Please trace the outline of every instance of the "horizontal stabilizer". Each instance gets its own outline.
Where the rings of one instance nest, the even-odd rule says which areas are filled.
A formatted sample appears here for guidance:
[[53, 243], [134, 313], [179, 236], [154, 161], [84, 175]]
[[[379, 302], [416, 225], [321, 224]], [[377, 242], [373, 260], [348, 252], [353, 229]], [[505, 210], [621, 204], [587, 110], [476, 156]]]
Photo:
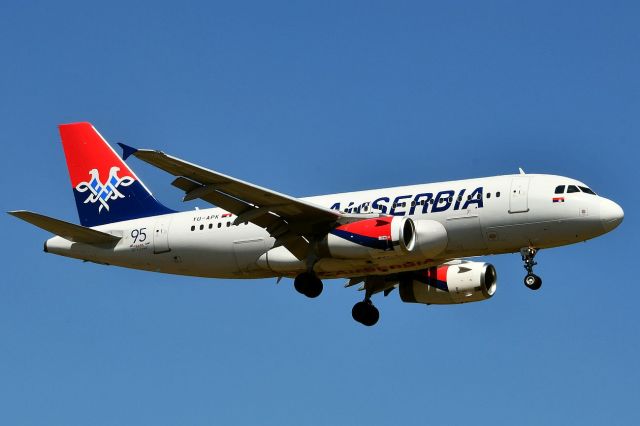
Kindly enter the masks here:
[[98, 244], [113, 243], [119, 241], [121, 237], [116, 236], [53, 218], [32, 212], [23, 210], [17, 211], [10, 211], [9, 214], [66, 239], [74, 242], [78, 242], [90, 244]]

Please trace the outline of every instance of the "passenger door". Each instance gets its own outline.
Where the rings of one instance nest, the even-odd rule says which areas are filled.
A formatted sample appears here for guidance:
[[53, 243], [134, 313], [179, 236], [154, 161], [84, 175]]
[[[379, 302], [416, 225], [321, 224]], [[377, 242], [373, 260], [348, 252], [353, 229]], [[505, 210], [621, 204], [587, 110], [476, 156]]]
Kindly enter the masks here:
[[166, 253], [170, 251], [168, 236], [169, 234], [169, 226], [170, 222], [168, 218], [162, 217], [156, 221], [153, 234], [154, 254]]
[[528, 212], [528, 190], [530, 178], [526, 176], [519, 176], [513, 178], [511, 183], [510, 198], [509, 209], [509, 213], [513, 213]]

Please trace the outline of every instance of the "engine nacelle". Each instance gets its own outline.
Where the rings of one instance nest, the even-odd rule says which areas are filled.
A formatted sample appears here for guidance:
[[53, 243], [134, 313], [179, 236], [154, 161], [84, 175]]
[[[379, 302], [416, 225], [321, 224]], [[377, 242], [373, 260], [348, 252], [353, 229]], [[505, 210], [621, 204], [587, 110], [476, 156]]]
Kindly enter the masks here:
[[346, 259], [362, 259], [382, 257], [409, 253], [414, 237], [413, 224], [410, 218], [391, 216], [389, 217], [381, 217], [361, 220], [336, 227], [327, 234], [319, 244], [319, 249], [321, 256]]
[[441, 223], [431, 220], [419, 220], [415, 221], [407, 217], [386, 216], [361, 220], [336, 227], [320, 242], [319, 247], [321, 256], [345, 259], [364, 259], [403, 255], [416, 253], [426, 258], [432, 258], [444, 251], [448, 242], [446, 230]]
[[412, 242], [408, 247], [409, 251], [419, 253], [427, 259], [432, 259], [443, 252], [446, 248], [448, 243], [448, 238], [446, 229], [441, 223], [434, 220], [412, 220], [411, 223], [413, 235]]
[[494, 266], [490, 264], [480, 262], [458, 261], [414, 272], [403, 274], [400, 279], [399, 288], [400, 297], [403, 302], [430, 304], [452, 304], [472, 302], [485, 300], [493, 296], [496, 290], [497, 276]]

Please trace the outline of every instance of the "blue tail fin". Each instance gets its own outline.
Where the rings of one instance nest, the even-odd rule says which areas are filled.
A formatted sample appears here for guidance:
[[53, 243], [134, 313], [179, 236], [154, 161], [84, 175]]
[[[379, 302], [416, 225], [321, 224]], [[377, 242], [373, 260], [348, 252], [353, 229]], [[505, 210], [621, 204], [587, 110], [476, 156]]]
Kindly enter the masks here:
[[108, 144], [90, 123], [82, 122], [60, 125], [59, 129], [72, 184], [80, 221], [83, 226], [94, 226], [144, 217], [166, 214], [175, 212], [157, 201], [146, 187]]

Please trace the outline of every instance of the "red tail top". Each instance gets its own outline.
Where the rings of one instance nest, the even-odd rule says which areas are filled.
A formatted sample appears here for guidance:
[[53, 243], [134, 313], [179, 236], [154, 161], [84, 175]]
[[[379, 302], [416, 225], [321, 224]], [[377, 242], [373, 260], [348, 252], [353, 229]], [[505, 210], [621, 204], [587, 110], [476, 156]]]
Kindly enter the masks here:
[[59, 128], [72, 185], [74, 189], [79, 183], [91, 180], [90, 171], [96, 169], [99, 176], [105, 179], [110, 173], [111, 167], [119, 167], [119, 177], [128, 176], [136, 180], [136, 176], [107, 143], [106, 141], [90, 123], [86, 122], [62, 124]]

